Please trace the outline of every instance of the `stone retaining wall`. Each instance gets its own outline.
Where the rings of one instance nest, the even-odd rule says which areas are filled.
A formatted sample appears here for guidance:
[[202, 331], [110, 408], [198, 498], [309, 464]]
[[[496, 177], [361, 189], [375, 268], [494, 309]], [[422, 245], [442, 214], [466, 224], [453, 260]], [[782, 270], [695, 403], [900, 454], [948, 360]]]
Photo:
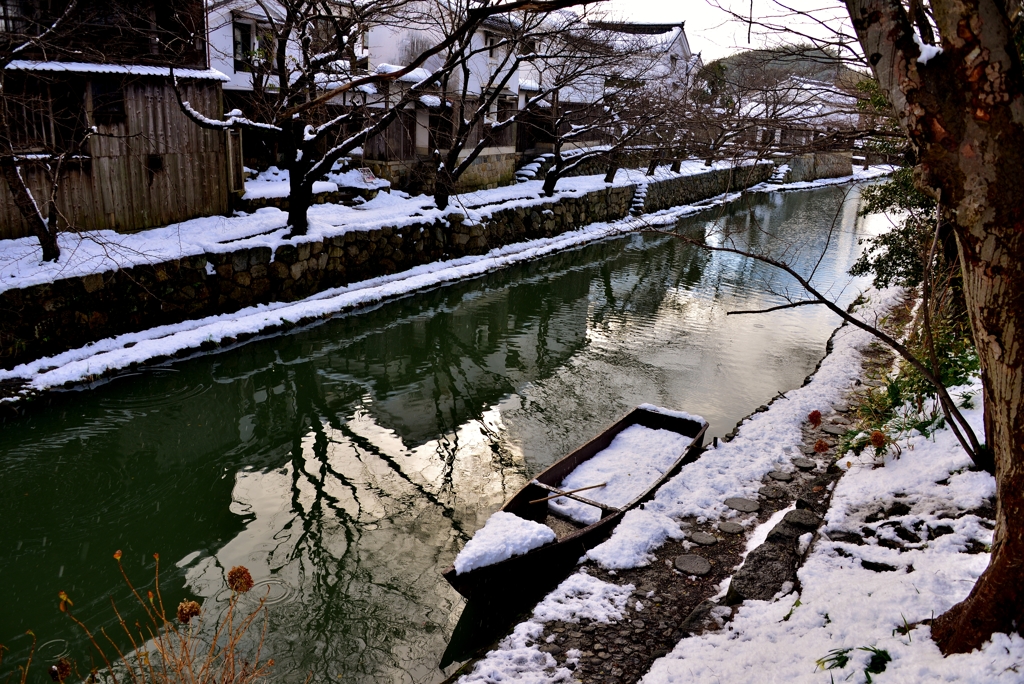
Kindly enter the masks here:
[[686, 182], [678, 182], [683, 179], [650, 182], [647, 186], [647, 192], [643, 209], [647, 213], [681, 205], [690, 204], [739, 188], [746, 188], [769, 179], [774, 169], [772, 163], [762, 163], [757, 165], [728, 169], [714, 170], [691, 176], [684, 177]]
[[852, 152], [819, 152], [793, 156], [787, 162], [791, 169], [786, 175], [785, 182], [799, 182], [848, 176], [852, 174]]
[[[592, 223], [619, 219], [629, 215], [635, 191], [633, 186], [599, 189], [578, 197], [557, 197], [537, 206], [499, 209], [484, 223], [468, 223], [462, 214], [449, 214], [446, 219], [418, 225], [349, 232], [331, 238], [284, 244], [274, 250], [265, 246], [239, 249], [230, 253], [206, 253], [152, 265], [144, 265], [0, 293], [0, 359], [4, 368], [111, 336], [210, 315], [235, 311], [250, 305], [275, 301], [294, 301], [329, 288], [403, 270], [426, 263], [486, 252], [501, 245], [557, 235]], [[652, 211], [691, 202], [766, 180], [774, 169], [770, 163], [753, 166], [648, 183], [645, 210]]]
[[[482, 189], [488, 189], [510, 184], [513, 180], [516, 167], [520, 154], [513, 152], [496, 154], [485, 151], [473, 161], [456, 183], [456, 191], [461, 193]], [[435, 178], [433, 162], [428, 158], [389, 162], [367, 160], [361, 163], [373, 170], [377, 177], [390, 181], [393, 188], [414, 193], [432, 193]]]

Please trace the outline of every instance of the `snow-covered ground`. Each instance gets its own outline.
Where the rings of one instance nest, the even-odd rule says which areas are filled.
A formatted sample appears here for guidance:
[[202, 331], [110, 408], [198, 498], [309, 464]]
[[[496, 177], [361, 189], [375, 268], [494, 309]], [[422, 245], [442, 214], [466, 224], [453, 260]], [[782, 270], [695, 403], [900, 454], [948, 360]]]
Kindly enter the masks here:
[[[750, 681], [752, 675], [769, 682], [1022, 682], [1024, 638], [998, 634], [982, 651], [943, 658], [922, 624], [907, 631], [904, 626], [938, 615], [965, 597], [988, 562], [988, 553], [964, 553], [970, 543], [991, 544], [991, 533], [976, 515], [965, 513], [982, 505], [995, 493], [992, 476], [968, 470], [971, 462], [948, 429], [926, 437], [915, 431], [900, 437], [901, 455], [876, 462], [870, 448], [859, 458], [849, 454], [839, 459], [846, 472], [839, 482], [821, 535], [798, 573], [800, 589], [773, 601], [746, 601], [722, 630], [683, 639], [670, 654], [657, 661], [642, 681], [646, 684]], [[800, 426], [813, 409], [828, 414], [860, 374], [861, 351], [871, 340], [867, 333], [847, 326], [836, 332], [833, 349], [809, 384], [790, 392], [744, 423], [734, 440], [709, 451], [661, 488], [653, 501], [627, 515], [608, 541], [587, 553], [589, 558], [607, 569], [644, 566], [667, 537], [681, 538], [678, 519], [684, 516], [723, 521], [737, 515], [722, 504], [731, 495], [755, 498], [763, 476], [770, 470], [789, 470], [802, 436]], [[633, 586], [616, 586], [589, 576], [583, 568], [542, 601], [531, 616], [460, 681], [465, 682], [536, 682], [571, 681], [571, 672], [538, 649], [545, 622], [585, 617], [607, 622], [619, 622], [629, 609], [616, 601]], [[873, 292], [858, 314], [869, 319], [889, 308], [899, 296], [898, 291]], [[954, 391], [958, 398], [972, 397], [973, 407], [964, 414], [980, 432], [983, 414], [978, 383]], [[878, 538], [897, 539], [894, 523], [923, 540], [898, 550], [879, 545]], [[865, 526], [875, 531], [861, 545], [831, 540], [841, 531], [862, 534]], [[865, 672], [876, 652], [878, 648], [892, 657], [882, 673]], [[865, 518], [897, 502], [910, 509], [870, 523]], [[565, 610], [566, 594], [578, 596], [579, 613]], [[823, 663], [844, 665], [827, 671], [816, 663], [831, 654], [843, 656]], [[863, 567], [862, 561], [890, 566], [894, 570], [878, 572]], [[757, 529], [762, 538], [770, 528], [766, 523]]]
[[[330, 289], [296, 302], [277, 302], [104, 339], [57, 355], [41, 358], [0, 372], [0, 380], [26, 380], [23, 394], [87, 380], [128, 366], [222, 340], [326, 316], [446, 283], [481, 275], [509, 265], [647, 227], [671, 225], [680, 218], [735, 199], [740, 193], [731, 193], [700, 203], [606, 223], [597, 223], [558, 236], [505, 246], [481, 255], [428, 264], [395, 274]], [[320, 239], [353, 230], [364, 230], [421, 222], [459, 211], [470, 220], [483, 220], [498, 209], [544, 203], [540, 180], [460, 195], [447, 210], [438, 210], [429, 196], [411, 197], [402, 192], [383, 193], [360, 206], [318, 205], [311, 207], [309, 235], [291, 241], [287, 240], [286, 213], [272, 207], [233, 217], [207, 217], [126, 236], [107, 231], [60, 234], [62, 253], [59, 263], [42, 263], [36, 238], [4, 241], [0, 253], [0, 290], [41, 284], [75, 275], [79, 276], [192, 255], [232, 251], [241, 247], [270, 246]], [[600, 175], [560, 180], [559, 194], [576, 195], [607, 186]], [[641, 170], [620, 170], [613, 185], [626, 185], [645, 177]], [[875, 167], [845, 180], [865, 180], [889, 173], [890, 167]], [[707, 170], [700, 161], [683, 167], [680, 176]], [[659, 168], [657, 177], [675, 177], [667, 169]]]
[[[261, 173], [254, 179], [245, 182], [245, 192], [242, 199], [279, 198], [287, 197], [290, 192], [290, 175], [288, 171], [273, 166]], [[312, 190], [314, 194], [339, 191], [339, 187], [363, 190], [380, 190], [390, 187], [390, 183], [382, 179], [367, 180], [356, 168], [346, 171], [333, 171], [327, 174], [325, 180], [314, 182]]]
[[[1021, 682], [1024, 678], [1024, 638], [997, 634], [982, 651], [943, 658], [930, 638], [929, 626], [906, 627], [940, 614], [965, 597], [988, 562], [988, 553], [965, 553], [971, 540], [989, 546], [993, 535], [976, 515], [964, 513], [984, 505], [995, 492], [994, 479], [985, 473], [969, 471], [970, 461], [948, 428], [927, 437], [916, 432], [900, 441], [902, 452], [898, 459], [890, 453], [880, 465], [867, 448], [861, 457], [843, 456], [839, 463], [849, 470], [838, 483], [822, 535], [799, 572], [800, 590], [773, 602], [751, 601], [744, 604], [726, 629], [681, 641], [671, 654], [656, 662], [642, 681], [646, 684], [701, 681], [743, 682], [752, 670], [771, 675], [767, 681], [932, 682]], [[983, 430], [979, 383], [954, 390], [954, 397], [974, 396], [975, 408], [965, 412], [976, 432]], [[911, 536], [924, 538], [899, 550], [878, 545], [878, 538], [897, 539], [894, 522]], [[876, 531], [861, 544], [832, 541], [827, 535], [843, 532], [862, 534], [865, 527]], [[898, 502], [909, 508], [909, 512], [868, 523], [865, 518]], [[883, 673], [865, 673], [876, 650], [880, 649], [891, 657]], [[844, 666], [825, 671], [815, 663], [833, 652], [849, 659]], [[879, 572], [863, 567], [861, 560], [895, 569]]]

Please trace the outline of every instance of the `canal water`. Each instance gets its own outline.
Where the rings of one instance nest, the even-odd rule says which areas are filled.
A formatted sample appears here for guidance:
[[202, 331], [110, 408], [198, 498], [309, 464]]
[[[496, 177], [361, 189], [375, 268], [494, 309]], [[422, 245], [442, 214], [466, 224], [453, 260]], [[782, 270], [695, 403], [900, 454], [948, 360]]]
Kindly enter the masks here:
[[[130, 624], [141, 617], [111, 555], [122, 549], [124, 568], [142, 594], [154, 584], [154, 553], [159, 553], [162, 599], [172, 609], [185, 596], [203, 601], [205, 614], [216, 617], [228, 598], [224, 574], [234, 565], [247, 565], [270, 608], [263, 656], [275, 658], [276, 681], [357, 682], [438, 682], [453, 670], [436, 666], [465, 603], [439, 576], [475, 529], [531, 476], [640, 403], [648, 402], [705, 416], [718, 437], [778, 392], [798, 387], [818, 362], [839, 319], [820, 307], [804, 307], [758, 316], [727, 316], [727, 311], [777, 305], [793, 283], [777, 271], [744, 257], [703, 251], [666, 235], [633, 233], [242, 345], [120, 377], [95, 388], [55, 394], [3, 423], [0, 440], [0, 641], [10, 649], [0, 665], [0, 680], [24, 660], [36, 635], [35, 680], [59, 655], [70, 654], [86, 671], [95, 658], [82, 631], [58, 610], [58, 591], [67, 591], [76, 618], [117, 638], [112, 596]], [[858, 191], [847, 185], [798, 193], [753, 195], [680, 221], [677, 229], [688, 235], [727, 232], [739, 247], [774, 250], [808, 273], [818, 262], [813, 281], [848, 305], [865, 282], [853, 282], [845, 273], [860, 251], [858, 239], [885, 228], [882, 217], [857, 218]]]

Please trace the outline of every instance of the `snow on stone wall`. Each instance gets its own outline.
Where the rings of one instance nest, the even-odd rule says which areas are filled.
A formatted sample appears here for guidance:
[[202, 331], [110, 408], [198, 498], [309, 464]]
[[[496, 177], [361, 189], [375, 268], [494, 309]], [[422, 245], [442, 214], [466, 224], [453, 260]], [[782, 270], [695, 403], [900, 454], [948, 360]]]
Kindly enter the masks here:
[[[64, 279], [0, 293], [0, 309], [17, 313], [0, 319], [0, 364], [3, 368], [116, 335], [215, 314], [231, 312], [260, 303], [299, 300], [326, 289], [405, 270], [421, 264], [480, 254], [499, 246], [558, 235], [596, 222], [615, 221], [629, 215], [635, 192], [634, 184], [609, 186], [583, 193], [562, 195], [543, 202], [495, 209], [483, 223], [456, 212], [424, 223], [406, 223], [369, 230], [353, 230], [329, 237], [269, 246], [243, 247], [223, 253], [208, 253]], [[774, 168], [770, 163], [731, 169], [716, 169], [692, 175], [657, 175], [647, 182], [644, 210], [651, 212], [700, 200], [767, 180]]]

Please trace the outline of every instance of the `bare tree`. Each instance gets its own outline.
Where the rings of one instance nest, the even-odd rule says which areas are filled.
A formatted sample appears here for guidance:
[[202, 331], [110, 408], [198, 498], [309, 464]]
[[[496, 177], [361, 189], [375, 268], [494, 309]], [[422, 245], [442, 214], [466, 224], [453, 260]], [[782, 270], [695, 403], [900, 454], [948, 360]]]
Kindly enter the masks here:
[[450, 76], [467, 58], [467, 51], [457, 49], [487, 21], [514, 13], [525, 15], [544, 13], [579, 4], [584, 0], [486, 0], [469, 5], [464, 12], [456, 15], [445, 34], [435, 41], [427, 41], [417, 53], [408, 55], [408, 63], [370, 72], [358, 66], [352, 50], [368, 26], [429, 25], [430, 5], [410, 0], [382, 0], [378, 2], [347, 0], [327, 3], [314, 0], [256, 0], [275, 47], [276, 89], [263, 88], [261, 121], [235, 113], [222, 121], [211, 120], [182, 101], [182, 107], [198, 124], [209, 127], [257, 127], [276, 138], [290, 179], [288, 222], [293, 236], [305, 234], [308, 228], [307, 210], [313, 199], [312, 184], [330, 170], [337, 161], [389, 127], [409, 105], [424, 95], [436, 94], [442, 80]]
[[552, 94], [547, 125], [552, 139], [552, 162], [545, 175], [543, 188], [544, 194], [552, 195], [559, 180], [589, 162], [600, 158], [605, 164], [607, 182], [614, 178], [622, 152], [633, 146], [661, 148], [677, 129], [670, 120], [670, 115], [681, 108], [688, 82], [687, 72], [682, 69], [675, 71], [661, 61], [647, 35], [617, 33], [598, 20], [574, 31], [563, 32], [557, 43], [560, 48], [540, 73], [542, 82], [562, 84]]
[[[494, 18], [482, 26], [484, 30], [464, 37], [452, 50], [461, 54], [458, 70], [442, 77], [440, 90], [445, 99], [440, 128], [436, 131], [433, 151], [434, 197], [438, 208], [446, 207], [459, 179], [488, 147], [503, 142], [513, 146], [514, 125], [523, 115], [535, 110], [547, 95], [557, 86], [550, 84], [541, 93], [528, 98], [521, 109], [511, 98], [510, 84], [519, 77], [521, 67], [541, 59], [537, 46], [549, 43], [559, 30], [582, 21], [581, 16], [573, 12], [506, 15]], [[447, 35], [458, 26], [459, 18], [468, 8], [439, 1], [439, 16], [448, 19], [439, 28]]]
[[[966, 599], [933, 621], [932, 635], [945, 655], [977, 649], [995, 633], [1024, 631], [1024, 586], [1019, 582], [1024, 561], [1024, 354], [1020, 332], [1024, 319], [1024, 199], [1018, 177], [1024, 156], [1024, 70], [1019, 50], [1022, 34], [1020, 3], [1014, 0], [846, 0], [844, 5], [856, 34], [829, 33], [826, 41], [868, 64], [917, 157], [917, 186], [936, 199], [955, 236], [959, 252], [965, 300], [981, 367], [985, 408], [985, 442], [981, 457], [989, 460], [996, 479], [996, 522], [990, 562]], [[744, 17], [752, 25], [780, 33], [789, 30], [794, 12], [782, 2], [774, 16]], [[803, 13], [804, 23], [830, 28], [820, 13]], [[816, 36], [808, 30], [802, 37], [810, 40]]]
[[[57, 113], [53, 111], [53, 97], [45, 80], [26, 78], [24, 74], [9, 68], [15, 60], [40, 52], [60, 43], [73, 28], [77, 1], [73, 0], [54, 15], [18, 11], [18, 5], [3, 5], [3, 14], [0, 18], [0, 172], [20, 213], [39, 240], [44, 261], [58, 261], [60, 254], [57, 238], [56, 192], [64, 161], [68, 155], [77, 154], [89, 133], [79, 133], [76, 129], [79, 102], [60, 102]], [[35, 197], [26, 178], [25, 167], [30, 164], [43, 167], [49, 181], [50, 191], [46, 197]], [[48, 217], [44, 217], [42, 204], [48, 208]], [[72, 112], [60, 111], [70, 108]]]
[[834, 48], [804, 44], [748, 51], [709, 63], [700, 70], [687, 107], [688, 128], [694, 132], [695, 146], [709, 165], [716, 159], [740, 154], [778, 157], [810, 152], [834, 150], [848, 151], [868, 140], [889, 134], [880, 118], [867, 112], [871, 92], [863, 87], [870, 78], [864, 69], [858, 70]]

